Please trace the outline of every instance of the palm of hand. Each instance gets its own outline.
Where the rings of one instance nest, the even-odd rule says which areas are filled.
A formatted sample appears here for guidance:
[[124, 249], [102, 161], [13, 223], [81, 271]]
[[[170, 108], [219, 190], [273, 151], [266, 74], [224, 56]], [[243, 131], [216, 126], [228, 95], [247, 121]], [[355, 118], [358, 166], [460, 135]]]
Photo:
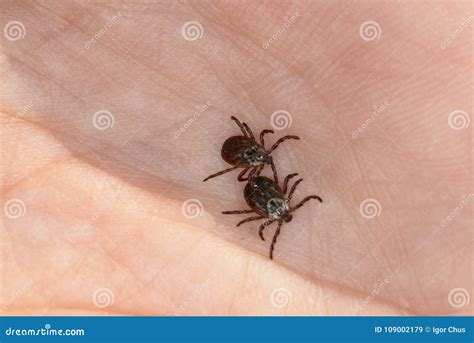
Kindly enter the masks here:
[[[25, 39], [2, 46], [6, 82], [2, 90], [2, 204], [19, 198], [25, 212], [18, 218], [2, 216], [2, 300], [7, 313], [32, 313], [217, 314], [337, 314], [464, 313], [470, 309], [448, 306], [448, 291], [462, 287], [472, 294], [470, 266], [472, 246], [469, 223], [472, 204], [468, 202], [449, 225], [439, 225], [470, 191], [469, 130], [453, 130], [447, 123], [448, 114], [460, 108], [471, 114], [470, 86], [465, 78], [469, 57], [469, 34], [461, 35], [445, 51], [438, 44], [452, 32], [435, 23], [462, 16], [462, 7], [410, 8], [368, 4], [294, 4], [295, 8], [267, 8], [249, 3], [237, 8], [172, 5], [163, 1], [145, 9], [140, 6], [88, 5], [34, 4], [25, 9], [16, 3], [8, 9], [9, 17], [22, 17], [28, 31]], [[291, 126], [265, 138], [272, 143], [283, 134], [298, 134], [303, 140], [284, 145], [273, 153], [281, 178], [296, 171], [305, 178], [298, 197], [316, 193], [324, 198], [324, 206], [307, 204], [283, 230], [276, 248], [276, 263], [267, 260], [268, 244], [258, 240], [256, 225], [234, 228], [237, 218], [220, 215], [221, 210], [246, 209], [236, 171], [204, 184], [200, 180], [211, 173], [227, 167], [218, 156], [224, 138], [238, 133], [228, 118], [234, 113], [256, 129], [270, 128], [270, 114], [283, 109], [290, 114]], [[370, 15], [384, 15], [384, 34], [375, 45], [360, 38], [358, 28]], [[204, 29], [202, 39], [184, 40], [180, 27], [191, 18], [198, 18]], [[259, 45], [284, 22], [281, 18], [298, 10], [297, 20], [263, 50]], [[404, 17], [410, 12], [423, 13], [423, 25], [413, 28]], [[182, 209], [189, 199], [204, 210], [198, 218]], [[93, 117], [94, 113], [106, 114], [106, 129]], [[413, 41], [402, 38], [414, 29]], [[375, 205], [377, 217], [369, 211]]]

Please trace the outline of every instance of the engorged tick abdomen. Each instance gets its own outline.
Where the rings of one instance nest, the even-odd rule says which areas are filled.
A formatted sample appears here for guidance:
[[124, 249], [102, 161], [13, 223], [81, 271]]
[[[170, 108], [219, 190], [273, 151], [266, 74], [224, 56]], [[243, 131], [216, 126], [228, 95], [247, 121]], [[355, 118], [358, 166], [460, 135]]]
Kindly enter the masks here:
[[242, 136], [232, 136], [225, 141], [222, 147], [221, 154], [223, 160], [231, 165], [236, 166], [241, 165], [245, 166], [247, 164], [243, 157], [243, 153], [245, 149], [256, 144], [248, 137]]
[[244, 192], [244, 196], [247, 203], [252, 209], [259, 214], [264, 216], [268, 216], [267, 204], [270, 199], [275, 198], [285, 199], [283, 192], [279, 186], [275, 182], [269, 178], [263, 176], [259, 176], [249, 181], [245, 187]]

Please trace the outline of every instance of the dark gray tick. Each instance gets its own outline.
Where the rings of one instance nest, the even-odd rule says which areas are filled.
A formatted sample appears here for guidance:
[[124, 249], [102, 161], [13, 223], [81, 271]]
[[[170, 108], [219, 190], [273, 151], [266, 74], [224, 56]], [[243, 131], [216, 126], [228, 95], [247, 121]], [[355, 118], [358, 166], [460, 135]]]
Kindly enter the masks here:
[[246, 218], [238, 223], [237, 226], [247, 222], [262, 219], [268, 219], [259, 227], [259, 236], [264, 242], [263, 231], [267, 226], [276, 221], [278, 222], [278, 226], [273, 237], [270, 249], [270, 259], [273, 259], [273, 254], [274, 246], [280, 233], [283, 222], [290, 222], [293, 218], [291, 213], [302, 206], [310, 199], [318, 199], [322, 204], [322, 199], [316, 195], [311, 195], [306, 197], [294, 207], [289, 206], [297, 186], [303, 179], [299, 179], [293, 184], [287, 196], [288, 184], [289, 180], [298, 174], [294, 173], [289, 175], [284, 179], [283, 189], [275, 182], [269, 178], [263, 176], [251, 177], [250, 178], [244, 189], [244, 196], [247, 203], [251, 209], [247, 210], [227, 211], [221, 212], [224, 214], [235, 214], [256, 213], [258, 216]]
[[[264, 135], [268, 133], [274, 133], [274, 131], [265, 129], [261, 131], [258, 143], [251, 130], [246, 123], [242, 123], [232, 115], [231, 119], [235, 121], [241, 130], [243, 134], [242, 136], [233, 136], [227, 139], [224, 143], [221, 150], [221, 156], [223, 160], [232, 166], [232, 167], [211, 175], [202, 181], [205, 181], [239, 168], [244, 168], [238, 175], [238, 181], [248, 181], [251, 176], [259, 176], [265, 165], [270, 164], [273, 171], [275, 181], [278, 185], [278, 177], [274, 162], [270, 154], [284, 141], [288, 139], [294, 139], [299, 140], [299, 136], [287, 135], [277, 140], [270, 149], [266, 150], [264, 142]], [[249, 172], [247, 177], [244, 175]]]

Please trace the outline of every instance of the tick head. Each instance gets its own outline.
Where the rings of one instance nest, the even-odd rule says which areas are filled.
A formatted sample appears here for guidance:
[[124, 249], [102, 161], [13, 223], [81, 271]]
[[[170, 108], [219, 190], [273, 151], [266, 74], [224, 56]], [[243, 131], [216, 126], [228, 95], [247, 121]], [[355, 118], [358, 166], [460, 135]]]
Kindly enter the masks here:
[[253, 166], [257, 166], [267, 162], [267, 161], [269, 157], [264, 148], [257, 145], [253, 145], [251, 146], [246, 148], [243, 153], [243, 157], [248, 164]]
[[289, 222], [293, 219], [293, 216], [289, 213], [288, 212], [285, 214], [286, 215], [282, 217], [283, 220], [288, 223]]
[[[289, 208], [288, 204], [284, 199], [278, 198], [271, 198], [267, 203], [267, 211], [269, 218], [277, 220], [282, 219], [288, 222], [292, 219], [290, 214], [289, 213]], [[285, 218], [289, 218], [288, 220]]]
[[273, 162], [273, 161], [272, 157], [268, 154], [266, 152], [265, 157], [263, 162], [267, 163], [268, 164], [272, 164]]

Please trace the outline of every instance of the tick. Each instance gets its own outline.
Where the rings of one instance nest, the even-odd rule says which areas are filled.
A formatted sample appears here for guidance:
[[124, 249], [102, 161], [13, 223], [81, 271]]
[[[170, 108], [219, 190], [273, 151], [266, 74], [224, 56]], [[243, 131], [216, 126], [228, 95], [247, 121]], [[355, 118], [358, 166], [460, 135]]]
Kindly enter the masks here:
[[[285, 136], [279, 139], [267, 150], [265, 147], [264, 136], [268, 133], [274, 133], [274, 131], [266, 129], [261, 131], [258, 143], [250, 128], [245, 122], [241, 123], [236, 117], [232, 116], [231, 119], [236, 122], [243, 134], [239, 136], [233, 136], [227, 139], [224, 143], [221, 150], [221, 156], [223, 160], [232, 166], [232, 167], [211, 175], [202, 181], [205, 181], [239, 168], [244, 168], [238, 175], [238, 181], [248, 181], [251, 176], [259, 176], [266, 163], [270, 164], [274, 175], [274, 180], [278, 185], [278, 175], [272, 158], [270, 155], [282, 142], [288, 139], [294, 139], [299, 140], [299, 136], [289, 135]], [[244, 175], [250, 171], [247, 177]]]
[[244, 223], [262, 219], [267, 219], [260, 226], [258, 231], [260, 238], [264, 241], [263, 231], [266, 227], [274, 222], [279, 222], [271, 243], [269, 257], [273, 260], [273, 250], [281, 229], [283, 222], [290, 222], [293, 217], [291, 213], [298, 209], [311, 199], [318, 199], [322, 204], [322, 199], [316, 195], [311, 195], [306, 197], [294, 207], [290, 207], [290, 203], [297, 186], [304, 179], [300, 178], [294, 183], [287, 196], [289, 180], [299, 174], [295, 173], [287, 176], [284, 180], [282, 189], [275, 181], [263, 176], [251, 177], [244, 188], [244, 198], [251, 209], [247, 210], [227, 211], [221, 212], [224, 214], [238, 214], [255, 213], [259, 215], [241, 220], [237, 225], [237, 227]]

